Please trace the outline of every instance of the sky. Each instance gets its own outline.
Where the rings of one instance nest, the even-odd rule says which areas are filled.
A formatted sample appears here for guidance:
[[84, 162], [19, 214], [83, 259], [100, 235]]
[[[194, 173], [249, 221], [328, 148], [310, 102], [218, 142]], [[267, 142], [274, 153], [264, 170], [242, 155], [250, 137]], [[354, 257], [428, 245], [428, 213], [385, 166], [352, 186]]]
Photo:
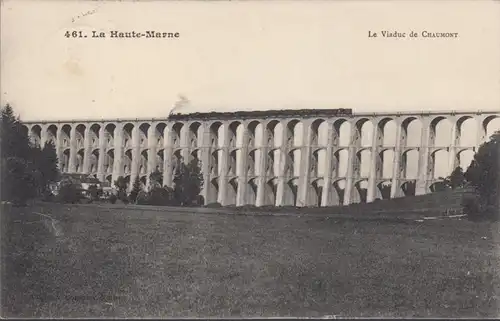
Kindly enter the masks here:
[[[434, 110], [500, 110], [500, 2], [490, 1], [281, 1], [257, 2], [251, 1], [175, 2], [25, 1], [3, 0], [1, 11], [1, 104], [10, 103], [24, 120], [86, 119], [93, 118], [165, 118], [181, 94], [191, 101], [183, 112], [312, 108], [351, 108], [359, 112]], [[162, 32], [179, 32], [179, 39], [91, 39], [91, 30], [107, 32], [113, 31], [154, 30]], [[382, 30], [406, 32], [407, 38], [369, 38], [368, 33]], [[458, 38], [421, 38], [421, 31], [458, 33]], [[64, 37], [65, 32], [74, 30], [89, 34], [88, 38], [74, 39]], [[413, 30], [419, 34], [420, 38], [409, 38], [408, 33]]]

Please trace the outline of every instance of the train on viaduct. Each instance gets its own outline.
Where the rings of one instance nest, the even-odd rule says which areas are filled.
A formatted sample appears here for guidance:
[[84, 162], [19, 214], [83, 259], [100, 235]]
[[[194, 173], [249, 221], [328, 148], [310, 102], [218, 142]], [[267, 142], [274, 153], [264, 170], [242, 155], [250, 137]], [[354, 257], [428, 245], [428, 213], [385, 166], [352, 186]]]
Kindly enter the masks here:
[[[121, 175], [130, 183], [138, 176], [147, 188], [150, 173], [158, 169], [163, 175], [163, 185], [172, 186], [175, 167], [181, 162], [199, 159], [204, 179], [201, 195], [206, 204], [217, 202], [223, 205], [330, 206], [429, 193], [438, 179], [434, 174], [437, 163], [445, 164], [449, 172], [458, 165], [463, 153], [474, 153], [492, 131], [490, 124], [500, 116], [500, 112], [401, 112], [354, 113], [351, 109], [313, 109], [309, 110], [280, 110], [173, 114], [161, 119], [113, 119], [42, 121], [23, 122], [32, 142], [42, 146], [49, 140], [55, 145], [61, 172], [88, 174], [111, 184]], [[436, 126], [444, 119], [451, 123], [446, 134], [450, 139], [446, 145], [438, 143]], [[462, 131], [465, 121], [475, 124], [476, 131], [472, 133]], [[408, 162], [414, 162], [416, 170], [413, 176], [408, 173]], [[409, 128], [418, 122], [418, 129], [411, 134]], [[436, 157], [440, 151], [447, 152], [443, 160]], [[467, 135], [469, 143], [463, 144], [462, 137]]]

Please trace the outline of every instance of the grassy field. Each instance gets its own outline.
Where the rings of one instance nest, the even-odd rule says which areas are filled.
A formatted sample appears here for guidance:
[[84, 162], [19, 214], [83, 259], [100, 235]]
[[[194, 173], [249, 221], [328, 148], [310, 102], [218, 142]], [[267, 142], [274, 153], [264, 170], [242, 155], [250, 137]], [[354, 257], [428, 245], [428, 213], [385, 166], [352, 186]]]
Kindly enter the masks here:
[[[93, 206], [45, 205], [2, 210], [2, 317], [10, 317], [256, 317], [288, 316], [305, 317], [335, 316], [340, 317], [494, 317], [499, 315], [500, 274], [499, 227], [498, 223], [474, 223], [463, 220], [450, 220], [400, 223], [380, 221], [346, 221], [334, 217], [221, 215], [180, 213], [173, 210], [162, 212], [139, 209], [115, 209]], [[48, 214], [58, 221], [54, 224], [47, 218], [34, 213]]]

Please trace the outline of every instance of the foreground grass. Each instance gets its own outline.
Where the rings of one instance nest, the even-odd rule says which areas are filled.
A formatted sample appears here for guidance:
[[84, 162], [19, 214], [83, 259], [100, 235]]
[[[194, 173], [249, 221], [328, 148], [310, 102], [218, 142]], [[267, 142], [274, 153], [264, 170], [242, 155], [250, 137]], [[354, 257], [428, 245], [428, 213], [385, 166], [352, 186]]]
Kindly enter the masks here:
[[[498, 224], [448, 220], [417, 223], [346, 221], [333, 218], [209, 215], [127, 209], [110, 209], [87, 206], [40, 205], [28, 208], [17, 208], [4, 211], [2, 218], [2, 315], [21, 317], [225, 317], [278, 316], [319, 317], [323, 315], [381, 317], [498, 317], [499, 268]], [[51, 222], [33, 212], [48, 214], [58, 220], [55, 233]]]

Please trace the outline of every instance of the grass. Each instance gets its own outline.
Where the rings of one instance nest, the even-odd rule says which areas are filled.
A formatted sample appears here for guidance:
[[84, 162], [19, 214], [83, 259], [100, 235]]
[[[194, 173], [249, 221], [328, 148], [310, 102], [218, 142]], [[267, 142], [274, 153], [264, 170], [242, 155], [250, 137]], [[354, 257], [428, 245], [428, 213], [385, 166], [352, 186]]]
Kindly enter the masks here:
[[[498, 223], [474, 223], [463, 220], [452, 220], [398, 223], [378, 221], [347, 221], [332, 217], [240, 216], [153, 211], [145, 209], [121, 209], [91, 206], [45, 204], [2, 211], [2, 317], [271, 317], [275, 316], [316, 317], [331, 315], [344, 317], [498, 317], [500, 276], [499, 271]], [[56, 229], [61, 232], [56, 236], [50, 221], [34, 212], [47, 214], [57, 219]]]

